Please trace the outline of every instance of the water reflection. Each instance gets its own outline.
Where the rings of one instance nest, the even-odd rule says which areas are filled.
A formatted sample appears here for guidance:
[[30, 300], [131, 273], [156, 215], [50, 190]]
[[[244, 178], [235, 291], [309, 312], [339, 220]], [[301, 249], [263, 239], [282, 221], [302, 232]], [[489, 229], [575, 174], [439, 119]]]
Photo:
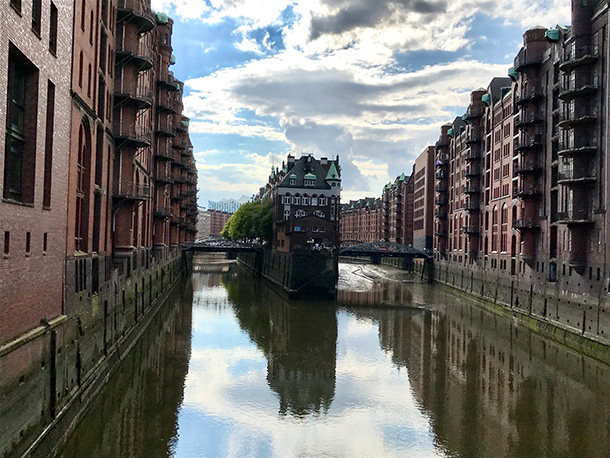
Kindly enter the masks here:
[[193, 274], [192, 339], [190, 306], [168, 314], [168, 332], [156, 331], [120, 373], [118, 379], [105, 389], [96, 407], [77, 432], [66, 455], [125, 456], [173, 455], [178, 456], [531, 456], [610, 456], [610, 367], [584, 357], [515, 324], [512, 319], [492, 314], [447, 290], [411, 280], [387, 278], [391, 271], [380, 267], [343, 267], [338, 302], [316, 303], [285, 301], [242, 269]]
[[271, 389], [279, 396], [279, 413], [283, 415], [288, 413], [299, 417], [312, 413], [327, 412], [334, 396], [337, 326], [336, 313], [332, 304], [324, 303], [309, 304], [295, 301], [288, 302], [270, 290], [254, 282], [247, 275], [224, 276], [223, 281], [240, 327], [246, 331], [250, 338], [264, 354], [267, 360], [267, 381]]
[[168, 300], [169, 304], [162, 308], [140, 340], [123, 362], [65, 446], [59, 456], [73, 457], [164, 456], [169, 454], [177, 438], [177, 427], [178, 409], [182, 401], [184, 384], [191, 352], [192, 288], [188, 281], [181, 292], [175, 294]]

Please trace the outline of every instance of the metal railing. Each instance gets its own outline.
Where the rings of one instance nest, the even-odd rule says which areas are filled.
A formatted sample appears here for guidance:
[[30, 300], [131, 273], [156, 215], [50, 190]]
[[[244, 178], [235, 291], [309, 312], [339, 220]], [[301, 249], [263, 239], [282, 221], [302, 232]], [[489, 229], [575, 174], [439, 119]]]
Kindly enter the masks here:
[[139, 144], [150, 145], [152, 136], [151, 129], [145, 126], [135, 125], [131, 125], [115, 120], [114, 127], [114, 136], [118, 139], [134, 142]]
[[513, 221], [512, 226], [515, 229], [524, 229], [535, 228], [539, 227], [539, 223], [538, 223], [537, 219], [531, 218], [522, 218], [524, 219], [520, 219]]
[[576, 208], [568, 209], [557, 213], [559, 222], [563, 222], [567, 223], [572, 222], [592, 222], [593, 218], [592, 213], [588, 207], [578, 207]]
[[521, 68], [528, 66], [535, 65], [541, 65], [543, 58], [543, 53], [539, 53], [529, 52], [524, 48], [522, 48], [517, 55], [514, 60], [514, 67], [517, 71]]
[[558, 172], [558, 181], [586, 181], [595, 180], [597, 176], [597, 170], [594, 166], [594, 163], [585, 163], [581, 164], [567, 163], [561, 163]]
[[129, 97], [144, 102], [148, 105], [152, 105], [153, 99], [153, 92], [151, 89], [141, 85], [134, 81], [126, 81], [120, 77], [115, 80], [115, 97]]
[[155, 207], [154, 211], [153, 212], [153, 216], [162, 217], [171, 217], [172, 215], [172, 207]]
[[542, 90], [536, 87], [526, 90], [522, 90], [514, 94], [514, 103], [520, 103], [535, 99], [543, 96], [544, 94]]
[[132, 182], [118, 181], [114, 183], [113, 194], [117, 197], [128, 198], [140, 200], [146, 200], [150, 198], [150, 186]]

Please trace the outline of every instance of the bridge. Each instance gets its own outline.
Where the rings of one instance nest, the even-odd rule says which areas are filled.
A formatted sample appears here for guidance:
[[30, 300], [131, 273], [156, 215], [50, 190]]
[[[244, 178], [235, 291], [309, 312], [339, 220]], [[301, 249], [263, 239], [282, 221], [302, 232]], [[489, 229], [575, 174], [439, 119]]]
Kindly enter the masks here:
[[339, 250], [339, 255], [357, 257], [361, 256], [378, 257], [396, 257], [430, 259], [433, 257], [426, 252], [406, 245], [388, 242], [380, 242], [362, 243], [356, 245], [344, 246]]
[[217, 252], [234, 253], [257, 252], [262, 250], [262, 246], [259, 245], [227, 240], [206, 240], [183, 245], [183, 251], [204, 252]]

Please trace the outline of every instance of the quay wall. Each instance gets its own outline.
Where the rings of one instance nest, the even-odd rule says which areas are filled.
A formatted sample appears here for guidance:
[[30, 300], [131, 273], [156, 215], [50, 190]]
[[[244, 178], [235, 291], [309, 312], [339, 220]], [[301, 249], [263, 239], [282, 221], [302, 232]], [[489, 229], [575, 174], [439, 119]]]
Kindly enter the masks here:
[[135, 343], [171, 290], [191, 269], [192, 255], [179, 249], [156, 251], [145, 249], [135, 252], [116, 266], [109, 255], [68, 258], [66, 265], [66, 278], [64, 290], [64, 314], [50, 321], [43, 320], [40, 326], [0, 346], [0, 456], [42, 456], [52, 453], [56, 445], [73, 427], [113, 372]]
[[511, 314], [516, 318], [521, 319], [528, 327], [568, 346], [610, 364], [610, 315], [608, 299], [603, 289], [591, 288], [591, 293], [571, 291], [563, 282], [549, 282], [537, 277], [531, 278], [487, 269], [474, 265], [463, 266], [458, 264], [435, 260], [433, 280], [461, 291], [480, 300], [482, 306], [492, 305], [493, 310]]
[[338, 274], [338, 256], [323, 252], [294, 252], [290, 253], [273, 250], [262, 250], [256, 253], [240, 253], [237, 260], [243, 265], [272, 284], [290, 297], [298, 297], [302, 296], [332, 298], [336, 296], [336, 285]]

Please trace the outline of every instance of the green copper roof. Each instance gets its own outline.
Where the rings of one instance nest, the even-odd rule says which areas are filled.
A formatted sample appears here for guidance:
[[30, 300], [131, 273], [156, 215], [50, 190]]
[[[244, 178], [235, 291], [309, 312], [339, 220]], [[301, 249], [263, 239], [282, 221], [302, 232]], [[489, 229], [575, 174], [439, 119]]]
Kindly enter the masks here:
[[157, 12], [156, 14], [157, 22], [162, 25], [168, 24], [169, 20], [169, 18], [166, 13], [161, 12]]
[[454, 130], [452, 129], [454, 128], [450, 128], [449, 130], [448, 128], [447, 134], [448, 136], [453, 137]]
[[182, 120], [181, 123], [182, 126], [186, 128], [190, 127], [189, 126], [189, 121], [185, 120]]
[[545, 32], [545, 36], [548, 40], [553, 41], [558, 41], [559, 39], [559, 30], [557, 29], [550, 29]]
[[327, 174], [326, 179], [327, 180], [340, 180], [340, 178], [337, 169], [335, 165], [335, 162], [331, 162], [331, 165]]
[[515, 69], [514, 67], [510, 67], [508, 71], [508, 76], [514, 81], [516, 81], [518, 77], [518, 73]]
[[404, 171], [400, 176], [400, 178], [399, 176], [400, 181], [404, 182], [408, 179], [407, 178], [404, 173]]
[[297, 175], [293, 173], [294, 174], [292, 174], [288, 177], [296, 179], [297, 177]]
[[176, 59], [174, 54], [171, 54], [169, 63], [170, 65], [174, 65], [176, 63]]
[[315, 180], [317, 179], [316, 175], [315, 175], [311, 173], [307, 173], [304, 177], [304, 179]]
[[491, 103], [491, 98], [489, 94], [487, 93], [483, 95], [481, 100], [482, 100], [483, 104], [484, 102], [488, 107]]

